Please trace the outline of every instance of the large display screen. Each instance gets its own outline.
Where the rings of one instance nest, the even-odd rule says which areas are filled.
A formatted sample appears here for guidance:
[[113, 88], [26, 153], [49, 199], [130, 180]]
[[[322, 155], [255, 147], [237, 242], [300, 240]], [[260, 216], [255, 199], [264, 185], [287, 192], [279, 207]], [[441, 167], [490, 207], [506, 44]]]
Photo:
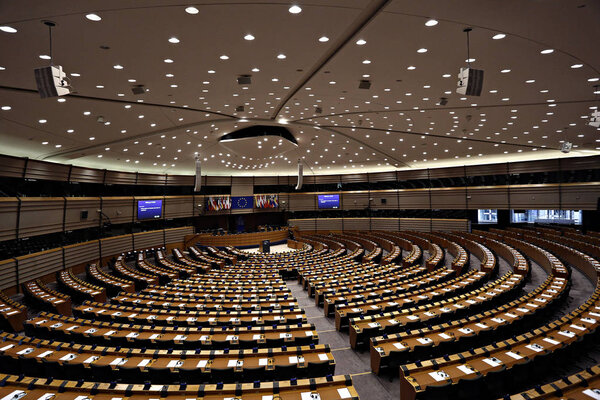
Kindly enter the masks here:
[[330, 195], [318, 195], [318, 208], [321, 209], [338, 209], [339, 207], [339, 194], [332, 194]]
[[481, 224], [494, 224], [498, 223], [498, 220], [497, 209], [479, 209], [478, 212], [478, 223]]
[[138, 220], [149, 219], [156, 219], [162, 217], [162, 200], [138, 200], [138, 209], [137, 214]]

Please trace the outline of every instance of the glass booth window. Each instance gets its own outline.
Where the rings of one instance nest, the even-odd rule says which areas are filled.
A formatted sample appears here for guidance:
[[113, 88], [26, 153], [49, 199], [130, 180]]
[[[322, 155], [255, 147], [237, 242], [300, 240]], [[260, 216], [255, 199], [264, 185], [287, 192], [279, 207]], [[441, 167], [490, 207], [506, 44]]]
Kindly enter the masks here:
[[498, 220], [497, 209], [479, 209], [478, 212], [478, 223], [481, 224], [494, 224], [498, 222]]
[[511, 223], [552, 223], [563, 224], [582, 225], [582, 210], [511, 210]]

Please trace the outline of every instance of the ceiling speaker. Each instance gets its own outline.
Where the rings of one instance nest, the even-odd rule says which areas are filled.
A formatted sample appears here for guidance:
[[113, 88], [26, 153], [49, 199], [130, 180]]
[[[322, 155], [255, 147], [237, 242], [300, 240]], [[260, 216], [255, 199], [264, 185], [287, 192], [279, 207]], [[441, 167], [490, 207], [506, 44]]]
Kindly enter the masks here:
[[244, 105], [241, 105], [236, 107], [236, 112], [243, 112], [245, 109]]
[[69, 94], [72, 91], [65, 73], [63, 71], [61, 66], [49, 66], [47, 67], [38, 68], [34, 70], [35, 78], [39, 93], [41, 98], [45, 98], [61, 96]]
[[484, 71], [470, 68], [460, 68], [460, 71], [458, 75], [458, 81], [457, 86], [456, 93], [464, 95], [475, 96], [480, 96], [482, 91], [483, 83]]
[[360, 80], [359, 85], [359, 89], [370, 89], [371, 85], [371, 82], [368, 80]]
[[251, 84], [251, 75], [239, 75], [237, 79], [238, 84], [242, 85], [246, 85]]
[[131, 88], [133, 95], [140, 95], [145, 93], [146, 91], [144, 87], [144, 85], [136, 85]]

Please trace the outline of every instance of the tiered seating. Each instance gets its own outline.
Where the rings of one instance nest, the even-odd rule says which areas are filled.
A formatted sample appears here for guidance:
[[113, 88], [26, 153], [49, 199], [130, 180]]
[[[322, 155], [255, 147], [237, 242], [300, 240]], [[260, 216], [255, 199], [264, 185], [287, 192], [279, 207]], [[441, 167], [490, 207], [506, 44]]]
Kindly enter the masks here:
[[23, 328], [23, 323], [27, 318], [27, 308], [11, 299], [0, 290], [0, 330], [21, 331]]
[[59, 292], [52, 290], [39, 280], [35, 280], [24, 284], [22, 286], [26, 301], [35, 307], [39, 309], [49, 310], [60, 314], [71, 315], [71, 298], [68, 296]]
[[510, 396], [510, 400], [540, 400], [557, 399], [590, 400], [600, 398], [600, 365], [596, 365], [572, 375], [561, 379], [512, 396]]
[[135, 293], [135, 285], [133, 281], [128, 280], [117, 277], [106, 272], [101, 269], [95, 264], [86, 265], [86, 276], [88, 280], [106, 289], [108, 296], [113, 296], [122, 291], [130, 293]]
[[135, 289], [139, 291], [149, 285], [155, 285], [159, 283], [158, 277], [148, 274], [137, 271], [130, 267], [125, 264], [124, 258], [123, 254], [117, 258], [112, 267], [115, 274], [121, 278], [133, 281], [135, 284]]
[[172, 252], [174, 256], [177, 263], [187, 268], [191, 269], [195, 269], [197, 273], [204, 273], [208, 272], [211, 268], [210, 263], [199, 262], [195, 261], [184, 255], [180, 249], [174, 248]]
[[145, 252], [139, 252], [137, 256], [136, 265], [137, 269], [148, 275], [152, 275], [158, 277], [160, 285], [164, 285], [173, 280], [179, 278], [180, 274], [178, 270], [171, 268], [166, 268], [153, 265], [146, 261]]
[[79, 302], [87, 300], [102, 302], [106, 301], [107, 297], [105, 288], [93, 285], [76, 277], [73, 273], [71, 269], [59, 271], [56, 275], [58, 286], [63, 292], [67, 293], [74, 299]]
[[197, 272], [197, 268], [190, 266], [185, 266], [171, 261], [167, 259], [162, 249], [155, 250], [155, 260], [157, 265], [167, 270], [177, 271], [180, 278], [188, 278]]

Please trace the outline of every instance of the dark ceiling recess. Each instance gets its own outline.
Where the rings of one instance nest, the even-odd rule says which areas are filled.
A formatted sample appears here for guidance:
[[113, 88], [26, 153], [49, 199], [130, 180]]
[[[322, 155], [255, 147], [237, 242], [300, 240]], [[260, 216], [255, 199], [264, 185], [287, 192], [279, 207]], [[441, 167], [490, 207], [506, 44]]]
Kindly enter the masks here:
[[288, 129], [281, 126], [260, 125], [256, 125], [237, 130], [229, 133], [223, 136], [219, 139], [219, 142], [228, 142], [236, 140], [254, 138], [258, 138], [266, 136], [276, 136], [287, 140], [297, 146], [298, 142]]

